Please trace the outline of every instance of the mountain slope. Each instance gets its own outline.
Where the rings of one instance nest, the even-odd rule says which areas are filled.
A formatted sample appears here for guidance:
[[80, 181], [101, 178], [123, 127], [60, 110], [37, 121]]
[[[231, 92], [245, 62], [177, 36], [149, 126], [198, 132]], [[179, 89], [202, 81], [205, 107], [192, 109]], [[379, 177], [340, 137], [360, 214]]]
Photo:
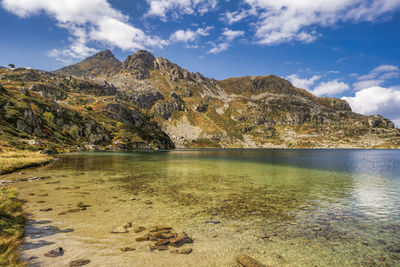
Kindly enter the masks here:
[[26, 148], [31, 147], [54, 151], [64, 151], [82, 149], [91, 149], [114, 150], [124, 149], [129, 150], [146, 148], [161, 149], [169, 149], [175, 147], [170, 139], [162, 130], [156, 122], [141, 112], [132, 104], [119, 97], [117, 89], [106, 82], [100, 83], [77, 78], [73, 78], [57, 74], [39, 72], [34, 70], [20, 68], [14, 70], [4, 69], [0, 70], [0, 147]]
[[[156, 58], [147, 51], [142, 50], [128, 57], [119, 67], [109, 71], [101, 71], [103, 63], [87, 59], [82, 62], [93, 64], [85, 69], [98, 69], [99, 74], [90, 76], [94, 81], [111, 83], [117, 90], [119, 97], [153, 119], [178, 147], [349, 147], [372, 148], [385, 147], [400, 147], [400, 129], [395, 129], [392, 122], [380, 116], [366, 116], [352, 112], [350, 107], [346, 101], [334, 98], [316, 97], [305, 90], [294, 87], [290, 82], [276, 76], [250, 76], [231, 78], [220, 81], [207, 78], [199, 73], [192, 73], [161, 57]], [[87, 77], [88, 73], [80, 73], [81, 68], [79, 63], [62, 69], [57, 73], [79, 77]]]

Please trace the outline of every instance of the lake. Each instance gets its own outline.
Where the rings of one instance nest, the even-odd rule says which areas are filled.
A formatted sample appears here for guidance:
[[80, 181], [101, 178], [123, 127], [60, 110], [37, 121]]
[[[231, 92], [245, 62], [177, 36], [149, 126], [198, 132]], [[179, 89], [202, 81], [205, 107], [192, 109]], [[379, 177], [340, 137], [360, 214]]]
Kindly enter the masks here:
[[[400, 265], [400, 150], [293, 150], [215, 149], [193, 150], [181, 150], [132, 153], [108, 153], [100, 152], [59, 155], [60, 160], [48, 166], [25, 170], [23, 174], [4, 175], [6, 179], [21, 179], [30, 175], [49, 177], [45, 180], [17, 182], [12, 185], [18, 188], [21, 198], [27, 201], [24, 207], [29, 216], [23, 256], [33, 266], [62, 266], [75, 259], [91, 259], [91, 266], [236, 266], [236, 256], [246, 254], [266, 265], [275, 266], [391, 266]], [[182, 246], [194, 250], [186, 255], [170, 253], [171, 248], [162, 251], [150, 250], [151, 241], [136, 242], [135, 238], [141, 236], [154, 225], [172, 227], [174, 232], [184, 232], [193, 239], [193, 243]], [[62, 257], [53, 258], [43, 257], [44, 252], [63, 246], [65, 253]], [[110, 233], [114, 228], [132, 223], [128, 233]], [[132, 230], [138, 227], [146, 227], [146, 231], [137, 234]], [[133, 247], [135, 251], [121, 252], [122, 247]]]

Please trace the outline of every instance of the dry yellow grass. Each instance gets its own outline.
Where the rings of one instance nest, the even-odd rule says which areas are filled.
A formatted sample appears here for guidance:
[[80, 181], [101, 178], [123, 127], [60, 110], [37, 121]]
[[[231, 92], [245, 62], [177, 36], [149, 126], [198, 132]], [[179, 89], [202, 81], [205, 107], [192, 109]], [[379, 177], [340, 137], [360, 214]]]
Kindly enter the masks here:
[[40, 165], [45, 164], [53, 160], [53, 158], [47, 155], [38, 152], [17, 150], [19, 151], [0, 151], [0, 174], [4, 174], [7, 173], [24, 168], [36, 166]]
[[20, 251], [20, 247], [22, 240], [24, 229], [25, 217], [22, 211], [22, 202], [18, 200], [16, 191], [12, 188], [2, 187], [0, 190], [0, 266], [24, 266], [24, 263], [19, 259]]

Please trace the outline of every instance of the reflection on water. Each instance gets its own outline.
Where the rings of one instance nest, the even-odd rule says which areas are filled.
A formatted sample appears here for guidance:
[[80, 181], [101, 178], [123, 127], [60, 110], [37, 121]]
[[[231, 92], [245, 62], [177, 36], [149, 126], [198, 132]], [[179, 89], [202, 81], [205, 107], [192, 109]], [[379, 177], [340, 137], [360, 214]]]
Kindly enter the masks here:
[[[245, 253], [266, 264], [296, 266], [395, 265], [400, 263], [400, 151], [384, 150], [224, 150], [179, 150], [167, 152], [123, 153], [85, 153], [62, 155], [60, 161], [49, 167], [32, 170], [32, 174], [52, 176], [50, 180], [33, 183], [16, 183], [23, 197], [28, 201], [26, 208], [36, 222], [50, 219], [51, 224], [33, 228], [41, 231], [59, 229], [41, 240], [27, 240], [26, 257], [40, 257], [34, 262], [46, 265], [55, 263], [41, 257], [47, 248], [41, 244], [62, 244], [68, 251], [61, 261], [72, 255], [85, 253], [95, 256], [101, 266], [105, 260], [115, 266], [143, 266], [187, 266], [194, 263], [198, 266], [233, 266], [238, 254]], [[108, 232], [114, 227], [130, 220], [135, 226], [168, 225], [195, 236], [192, 255], [180, 256], [161, 252], [155, 256], [148, 249], [148, 244], [137, 244], [137, 251], [129, 257], [114, 248], [123, 244], [131, 246], [135, 236], [131, 233], [117, 237]], [[87, 210], [68, 213], [79, 201], [91, 204]], [[50, 206], [54, 209], [45, 213], [39, 210]], [[9, 178], [18, 178], [13, 173]]]

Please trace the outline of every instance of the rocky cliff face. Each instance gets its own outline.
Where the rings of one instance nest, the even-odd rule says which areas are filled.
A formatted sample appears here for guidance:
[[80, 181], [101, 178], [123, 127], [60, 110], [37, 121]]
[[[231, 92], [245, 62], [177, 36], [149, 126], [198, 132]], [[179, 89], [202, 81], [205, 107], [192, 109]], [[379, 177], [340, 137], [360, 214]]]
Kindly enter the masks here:
[[[139, 112], [160, 125], [160, 129], [169, 136], [176, 146], [183, 147], [341, 147], [400, 147], [400, 130], [395, 129], [392, 122], [380, 116], [364, 116], [353, 112], [346, 101], [334, 98], [316, 97], [305, 90], [294, 87], [290, 82], [276, 76], [245, 76], [218, 81], [207, 78], [198, 73], [192, 73], [161, 57], [156, 58], [148, 52], [142, 50], [127, 58], [122, 64], [111, 71], [98, 71], [99, 75], [90, 78], [103, 86], [105, 79], [109, 87], [115, 88], [119, 100], [130, 106], [127, 110], [113, 105], [106, 105], [105, 110], [112, 111], [119, 118], [126, 122], [125, 114], [136, 117]], [[61, 69], [57, 72], [64, 75], [73, 75], [78, 78], [87, 77], [87, 73], [79, 74], [81, 63]], [[50, 89], [42, 95], [60, 102], [70, 94], [66, 93], [53, 94]], [[24, 78], [30, 80], [35, 78], [26, 74]], [[86, 68], [92, 70], [103, 64]], [[65, 92], [61, 87], [56, 87]]]

